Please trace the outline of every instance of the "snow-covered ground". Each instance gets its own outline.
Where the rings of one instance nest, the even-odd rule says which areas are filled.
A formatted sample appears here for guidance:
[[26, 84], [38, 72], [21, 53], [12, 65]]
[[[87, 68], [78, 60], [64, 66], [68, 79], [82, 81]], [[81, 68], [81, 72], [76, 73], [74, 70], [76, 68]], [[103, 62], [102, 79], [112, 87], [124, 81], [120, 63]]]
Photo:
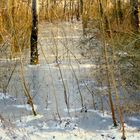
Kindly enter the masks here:
[[[22, 140], [54, 140], [52, 139], [59, 140], [112, 140], [112, 139], [116, 140], [120, 140], [121, 138], [121, 132], [120, 127], [114, 128], [112, 125], [111, 118], [110, 114], [106, 112], [102, 113], [103, 112], [93, 110], [89, 110], [85, 113], [86, 112], [80, 113], [81, 108], [77, 109], [72, 109], [70, 110], [71, 114], [74, 111], [78, 112], [82, 115], [80, 115], [76, 117], [67, 117], [61, 118], [61, 121], [56, 119], [48, 120], [42, 115], [33, 116], [33, 115], [26, 116], [22, 116], [20, 120], [16, 120], [16, 122], [11, 123], [4, 119], [1, 119], [0, 128], [0, 139], [3, 140], [15, 140], [13, 139]], [[127, 140], [140, 140], [140, 129], [136, 127], [132, 127], [125, 124], [125, 127]], [[132, 118], [130, 117], [129, 119], [137, 122], [140, 123], [140, 121], [136, 118]]]
[[[21, 73], [20, 66], [17, 67], [14, 74], [13, 74], [7, 89], [7, 93], [0, 93], [0, 140], [69, 140], [120, 140], [122, 135], [120, 125], [116, 129], [112, 125], [112, 121], [110, 112], [106, 110], [105, 111], [95, 110], [92, 103], [93, 99], [91, 95], [87, 89], [84, 89], [85, 86], [95, 86], [95, 81], [90, 76], [90, 68], [94, 68], [96, 66], [89, 61], [81, 57], [79, 50], [77, 47], [82, 34], [81, 23], [65, 23], [53, 24], [43, 22], [39, 28], [39, 52], [40, 64], [36, 66], [31, 66], [24, 63], [24, 74], [27, 86], [28, 89], [33, 98], [34, 106], [38, 116], [33, 116], [30, 105], [27, 104], [27, 99], [24, 95], [23, 81], [23, 77], [21, 77]], [[140, 140], [140, 117], [136, 115], [132, 117], [126, 116], [125, 121], [126, 138], [129, 140]], [[104, 93], [105, 87], [95, 87], [94, 89]], [[68, 109], [66, 105], [64, 90], [65, 85], [67, 95]], [[56, 63], [55, 59], [58, 54], [59, 62], [59, 67]], [[81, 108], [82, 101], [81, 100], [81, 96], [82, 95], [84, 108]], [[96, 99], [96, 105], [100, 104], [98, 99]]]

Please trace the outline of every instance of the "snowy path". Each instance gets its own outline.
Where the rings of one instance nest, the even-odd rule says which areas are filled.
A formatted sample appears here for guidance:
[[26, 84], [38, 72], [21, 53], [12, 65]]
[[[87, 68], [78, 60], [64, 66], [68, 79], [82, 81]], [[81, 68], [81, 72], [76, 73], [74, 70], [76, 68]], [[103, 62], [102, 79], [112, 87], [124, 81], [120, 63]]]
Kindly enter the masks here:
[[[15, 139], [20, 140], [54, 140], [52, 139], [61, 140], [112, 140], [110, 139], [120, 140], [121, 136], [120, 128], [113, 128], [112, 123], [111, 116], [109, 112], [104, 112], [104, 116], [102, 112], [93, 110], [92, 97], [89, 91], [82, 90], [83, 85], [82, 81], [84, 80], [88, 83], [95, 83], [90, 77], [90, 68], [95, 66], [85, 59], [81, 57], [78, 47], [82, 34], [82, 30], [81, 23], [76, 23], [72, 24], [68, 23], [50, 24], [43, 22], [39, 27], [39, 54], [40, 64], [37, 66], [24, 65], [24, 74], [28, 88], [30, 92], [33, 97], [34, 104], [38, 115], [35, 117], [30, 114], [32, 114], [30, 106], [26, 103], [27, 101], [24, 95], [24, 91], [22, 85], [22, 81], [21, 76], [20, 67], [17, 68], [16, 72], [13, 76], [9, 86], [9, 93], [5, 95], [1, 93], [0, 96], [0, 113], [4, 118], [0, 124], [0, 140], [11, 140]], [[128, 140], [140, 140], [140, 124], [134, 127], [126, 126], [127, 131], [126, 135]], [[136, 117], [130, 122], [140, 123], [140, 122]], [[82, 94], [84, 108], [86, 105], [86, 108], [82, 110], [81, 94]], [[65, 100], [65, 96], [67, 96], [67, 100], [69, 109], [68, 111]], [[56, 56], [59, 60], [59, 66], [57, 65], [56, 60]], [[66, 95], [63, 94], [66, 89]]]

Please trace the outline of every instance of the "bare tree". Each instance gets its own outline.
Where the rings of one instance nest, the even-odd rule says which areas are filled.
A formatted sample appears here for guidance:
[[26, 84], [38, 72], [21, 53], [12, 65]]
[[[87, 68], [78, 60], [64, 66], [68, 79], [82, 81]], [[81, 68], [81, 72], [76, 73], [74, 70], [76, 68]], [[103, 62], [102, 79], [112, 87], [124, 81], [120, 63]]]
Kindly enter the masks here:
[[38, 50], [37, 46], [38, 38], [38, 22], [37, 7], [37, 0], [32, 0], [32, 25], [31, 38], [30, 43], [31, 41], [31, 54], [30, 63], [33, 65], [35, 65], [39, 63], [38, 56]]
[[117, 12], [118, 10], [117, 14], [118, 12], [119, 23], [122, 23], [123, 19], [122, 4], [121, 0], [118, 0], [117, 5], [118, 5], [118, 9]]
[[139, 19], [138, 12], [139, 14], [138, 9], [138, 0], [130, 0], [131, 12], [131, 24], [134, 32], [138, 32], [139, 30]]
[[83, 12], [83, 0], [80, 0], [80, 11], [82, 15]]

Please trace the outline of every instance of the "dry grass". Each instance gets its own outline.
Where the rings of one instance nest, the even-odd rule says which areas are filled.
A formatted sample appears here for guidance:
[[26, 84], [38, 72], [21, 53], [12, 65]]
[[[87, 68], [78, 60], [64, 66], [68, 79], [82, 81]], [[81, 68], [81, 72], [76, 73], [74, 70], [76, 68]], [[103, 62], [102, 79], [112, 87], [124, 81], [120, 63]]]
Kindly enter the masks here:
[[16, 56], [19, 51], [29, 47], [30, 34], [31, 26], [31, 13], [29, 8], [27, 4], [20, 2], [18, 1], [20, 0], [16, 0], [14, 6], [11, 6], [9, 2], [8, 8], [6, 4], [3, 4], [2, 8], [0, 12], [0, 19], [1, 23], [0, 27], [1, 43], [3, 48], [2, 49], [5, 47], [6, 49], [6, 51], [8, 51], [10, 55], [9, 57], [16, 57]]

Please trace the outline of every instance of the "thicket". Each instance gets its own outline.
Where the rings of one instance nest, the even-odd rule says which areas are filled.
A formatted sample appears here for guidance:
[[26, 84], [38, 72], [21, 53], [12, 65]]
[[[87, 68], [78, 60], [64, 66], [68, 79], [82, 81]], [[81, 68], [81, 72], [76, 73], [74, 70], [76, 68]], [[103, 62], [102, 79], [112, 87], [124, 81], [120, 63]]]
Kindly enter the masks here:
[[[83, 31], [83, 38], [81, 42], [82, 55], [89, 58], [97, 66], [96, 71], [92, 70], [92, 73], [96, 79], [98, 84], [103, 86], [107, 86], [107, 91], [109, 98], [113, 121], [114, 125], [116, 125], [116, 119], [114, 110], [117, 108], [121, 123], [123, 128], [124, 123], [123, 120], [123, 112], [127, 110], [128, 111], [132, 112], [137, 105], [138, 111], [136, 112], [140, 111], [140, 104], [134, 101], [133, 104], [120, 104], [119, 96], [124, 99], [131, 98], [133, 97], [135, 100], [136, 94], [138, 94], [140, 90], [140, 46], [139, 23], [139, 9], [138, 0], [134, 0], [126, 1], [116, 0], [113, 2], [110, 0], [68, 0], [61, 0], [59, 1], [55, 0], [51, 1], [47, 0], [43, 0], [39, 2], [39, 8], [38, 6], [39, 14], [39, 21], [44, 20], [48, 22], [59, 22], [64, 21], [73, 22], [77, 21], [82, 23]], [[22, 53], [24, 49], [28, 49], [30, 45], [31, 23], [31, 1], [13, 0], [0, 0], [0, 46], [1, 52], [4, 52], [6, 49], [6, 54], [11, 58], [16, 57], [18, 53]], [[115, 98], [116, 104], [113, 103], [113, 98]], [[2, 53], [1, 57], [5, 57], [4, 53]]]

